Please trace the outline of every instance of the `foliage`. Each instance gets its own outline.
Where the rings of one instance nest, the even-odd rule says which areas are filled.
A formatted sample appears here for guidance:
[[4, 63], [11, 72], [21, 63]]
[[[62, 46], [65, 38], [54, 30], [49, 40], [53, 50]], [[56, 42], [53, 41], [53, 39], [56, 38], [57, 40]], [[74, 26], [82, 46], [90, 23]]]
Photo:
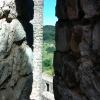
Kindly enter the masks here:
[[44, 42], [52, 43], [50, 42], [54, 43], [55, 35], [55, 27], [50, 25], [45, 25], [47, 26], [44, 26], [43, 30], [44, 31], [43, 34], [44, 32], [43, 37]]
[[47, 25], [43, 27], [44, 32], [43, 33], [43, 41], [44, 39], [43, 48], [43, 72], [44, 72], [50, 75], [53, 75], [53, 55], [55, 48], [54, 44], [55, 32], [55, 27], [50, 25]]

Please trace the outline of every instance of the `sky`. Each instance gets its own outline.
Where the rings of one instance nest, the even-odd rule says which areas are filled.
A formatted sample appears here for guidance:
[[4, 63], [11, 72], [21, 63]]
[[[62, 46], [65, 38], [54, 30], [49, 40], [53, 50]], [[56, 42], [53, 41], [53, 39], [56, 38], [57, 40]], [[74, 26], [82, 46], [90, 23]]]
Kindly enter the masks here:
[[43, 15], [44, 13], [43, 17], [44, 15], [43, 20], [43, 24], [46, 25], [55, 25], [55, 23], [57, 19], [55, 16], [55, 12], [56, 0], [44, 0], [44, 11]]

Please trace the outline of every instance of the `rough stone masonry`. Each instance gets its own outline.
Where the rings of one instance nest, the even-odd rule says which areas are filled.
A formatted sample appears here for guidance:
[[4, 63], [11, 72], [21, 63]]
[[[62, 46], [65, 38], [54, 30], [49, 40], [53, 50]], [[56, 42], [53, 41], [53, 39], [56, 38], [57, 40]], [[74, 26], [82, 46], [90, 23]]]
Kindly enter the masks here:
[[57, 0], [56, 11], [56, 15], [58, 18], [58, 20], [56, 24], [56, 35], [55, 39], [56, 43], [56, 50], [54, 56], [54, 68], [55, 74], [53, 84], [54, 90], [55, 100], [100, 100], [100, 0]]
[[[31, 94], [32, 84], [32, 52], [31, 48], [30, 48], [32, 44], [31, 44], [26, 37], [28, 32], [30, 32], [27, 30], [27, 26], [28, 24], [28, 29], [31, 29], [31, 25], [29, 22], [32, 18], [33, 17], [31, 12], [28, 12], [28, 10], [32, 8], [33, 10], [33, 5], [31, 1], [32, 0], [0, 0], [0, 100], [29, 100], [30, 92]], [[25, 40], [27, 40], [27, 44], [26, 42]], [[30, 45], [28, 44], [30, 43]]]

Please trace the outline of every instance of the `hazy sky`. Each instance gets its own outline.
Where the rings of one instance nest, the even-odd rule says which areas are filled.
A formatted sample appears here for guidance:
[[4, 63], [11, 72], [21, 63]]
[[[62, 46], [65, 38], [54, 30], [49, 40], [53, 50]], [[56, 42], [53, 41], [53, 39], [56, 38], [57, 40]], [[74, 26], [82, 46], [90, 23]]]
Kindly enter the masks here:
[[44, 25], [55, 25], [55, 23], [57, 19], [55, 16], [55, 10], [56, 0], [44, 0], [44, 19], [43, 19], [44, 21]]

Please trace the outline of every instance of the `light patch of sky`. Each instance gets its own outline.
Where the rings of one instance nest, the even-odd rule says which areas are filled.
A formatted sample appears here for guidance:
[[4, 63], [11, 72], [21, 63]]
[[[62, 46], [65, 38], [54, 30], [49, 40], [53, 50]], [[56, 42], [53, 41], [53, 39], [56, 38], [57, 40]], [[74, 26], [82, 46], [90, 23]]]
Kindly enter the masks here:
[[57, 20], [56, 15], [55, 17], [55, 12], [56, 0], [44, 0], [44, 6], [43, 19], [43, 24], [46, 25], [55, 25], [55, 24]]

